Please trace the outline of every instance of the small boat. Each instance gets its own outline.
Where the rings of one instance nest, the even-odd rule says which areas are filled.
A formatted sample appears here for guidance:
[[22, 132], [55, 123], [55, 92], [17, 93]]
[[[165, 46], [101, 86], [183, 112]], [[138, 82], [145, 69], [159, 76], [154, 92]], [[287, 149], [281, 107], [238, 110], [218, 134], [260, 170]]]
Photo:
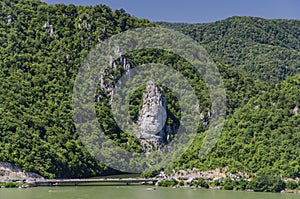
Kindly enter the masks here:
[[147, 191], [153, 191], [157, 189], [154, 187], [150, 187], [152, 188], [146, 188]]
[[28, 188], [28, 185], [23, 185], [18, 187], [19, 189], [23, 189]]

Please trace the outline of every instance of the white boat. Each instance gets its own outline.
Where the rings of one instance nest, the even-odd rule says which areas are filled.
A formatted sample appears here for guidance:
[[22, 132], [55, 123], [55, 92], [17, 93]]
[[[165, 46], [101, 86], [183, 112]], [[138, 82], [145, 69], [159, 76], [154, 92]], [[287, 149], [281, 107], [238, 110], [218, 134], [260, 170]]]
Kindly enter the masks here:
[[150, 187], [152, 188], [146, 188], [146, 190], [151, 191], [153, 191], [157, 189], [154, 187]]

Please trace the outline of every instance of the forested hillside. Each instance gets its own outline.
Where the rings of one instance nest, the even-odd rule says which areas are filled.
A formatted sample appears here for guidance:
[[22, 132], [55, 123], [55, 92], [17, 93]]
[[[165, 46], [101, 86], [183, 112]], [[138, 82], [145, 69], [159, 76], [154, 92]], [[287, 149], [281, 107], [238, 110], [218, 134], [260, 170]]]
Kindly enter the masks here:
[[300, 99], [299, 91], [300, 75], [291, 77], [267, 91], [263, 91], [257, 96], [250, 99], [245, 106], [240, 107], [235, 110], [234, 114], [229, 116], [226, 121], [221, 135], [216, 146], [211, 154], [202, 159], [197, 158], [203, 138], [201, 134], [191, 148], [174, 165], [178, 168], [199, 168], [204, 170], [216, 168], [223, 168], [229, 166], [229, 172], [235, 173], [239, 171], [250, 174], [261, 173], [291, 177], [300, 177], [299, 157], [300, 149], [299, 141], [300, 137], [299, 99]]
[[[239, 104], [231, 116], [229, 110], [223, 131], [217, 145], [209, 156], [202, 159], [197, 158], [205, 134], [199, 136], [192, 146], [171, 168], [199, 168], [204, 170], [229, 166], [229, 171], [233, 173], [240, 171], [251, 174], [259, 172], [268, 174], [292, 177], [300, 177], [299, 167], [300, 163], [299, 154], [299, 127], [298, 107], [300, 97], [298, 93], [299, 87], [299, 74], [300, 59], [299, 55], [300, 22], [296, 20], [269, 20], [252, 17], [232, 17], [215, 23], [203, 24], [166, 23], [162, 22], [157, 24], [180, 31], [190, 36], [206, 47], [210, 54], [221, 63], [231, 65], [239, 75], [244, 74], [257, 84], [253, 85], [259, 92], [252, 91], [250, 98], [243, 96], [247, 105]], [[228, 76], [223, 76], [227, 90], [227, 95], [234, 91], [241, 89], [234, 84], [236, 80], [228, 82]], [[234, 92], [228, 102], [237, 97], [239, 92], [245, 94], [245, 91]], [[230, 71], [227, 65], [226, 72]], [[247, 83], [249, 87], [254, 88]]]
[[[72, 98], [73, 86], [78, 70], [87, 54], [97, 43], [121, 32], [139, 27], [147, 27], [157, 25], [144, 19], [138, 19], [128, 14], [123, 10], [113, 10], [103, 5], [88, 7], [69, 5], [48, 5], [38, 0], [1, 0], [0, 5], [0, 138], [0, 161], [10, 162], [22, 167], [27, 171], [36, 172], [46, 177], [87, 177], [114, 173], [115, 171], [98, 162], [85, 148], [81, 142], [75, 128], [72, 112]], [[226, 88], [227, 106], [227, 117], [224, 129], [217, 145], [209, 156], [199, 159], [198, 152], [205, 134], [206, 126], [199, 128], [198, 135], [191, 147], [169, 168], [184, 169], [196, 167], [202, 170], [227, 166], [233, 171], [242, 171], [250, 173], [265, 171], [292, 177], [300, 177], [299, 141], [299, 78], [298, 73], [300, 62], [300, 22], [291, 20], [269, 20], [247, 17], [234, 17], [225, 20], [207, 24], [178, 24], [158, 23], [165, 26], [179, 30], [195, 39], [207, 49], [219, 69]], [[151, 62], [165, 64], [177, 69], [187, 77], [194, 88], [209, 122], [208, 111], [211, 105], [205, 84], [184, 60], [168, 52], [147, 49], [138, 53], [126, 55], [133, 67], [145, 63]], [[142, 152], [138, 139], [127, 135], [119, 129], [111, 114], [108, 95], [103, 102], [96, 102], [98, 118], [107, 136], [128, 151]], [[140, 87], [131, 98], [131, 119], [136, 120], [142, 101], [142, 94], [146, 87]], [[166, 93], [168, 110], [173, 111], [175, 116], [180, 115], [177, 100], [170, 90]]]
[[228, 64], [253, 77], [261, 79], [270, 82], [276, 82], [281, 81], [287, 77], [299, 73], [300, 57], [300, 22], [296, 20], [269, 20], [253, 17], [232, 17], [227, 19], [207, 24], [186, 24], [158, 23], [158, 24], [181, 31], [201, 43], [213, 55], [223, 63]]
[[147, 26], [152, 25], [149, 21], [132, 17], [123, 10], [112, 11], [109, 7], [102, 5], [91, 7], [77, 7], [73, 5], [48, 5], [37, 0], [2, 0], [0, 4], [0, 61], [0, 116], [0, 160], [10, 162], [22, 167], [28, 171], [33, 171], [48, 177], [76, 177], [98, 175], [105, 173], [106, 168], [95, 160], [85, 149], [81, 143], [75, 130], [72, 113], [72, 97], [73, 85], [77, 72], [89, 50], [101, 40], [131, 28]]

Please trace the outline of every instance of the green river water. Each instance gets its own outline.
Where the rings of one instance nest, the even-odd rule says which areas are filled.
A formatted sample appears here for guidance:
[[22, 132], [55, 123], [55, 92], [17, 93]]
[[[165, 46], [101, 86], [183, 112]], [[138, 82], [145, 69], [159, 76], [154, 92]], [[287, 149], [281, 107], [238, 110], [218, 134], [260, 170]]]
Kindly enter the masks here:
[[72, 186], [68, 187], [43, 187], [24, 189], [0, 189], [0, 199], [198, 199], [255, 199], [299, 199], [300, 195], [298, 194], [263, 193], [259, 193], [236, 191], [208, 190], [196, 190], [185, 188], [178, 189], [168, 188], [156, 188], [156, 190], [149, 190], [144, 186], [77, 186], [79, 187]]

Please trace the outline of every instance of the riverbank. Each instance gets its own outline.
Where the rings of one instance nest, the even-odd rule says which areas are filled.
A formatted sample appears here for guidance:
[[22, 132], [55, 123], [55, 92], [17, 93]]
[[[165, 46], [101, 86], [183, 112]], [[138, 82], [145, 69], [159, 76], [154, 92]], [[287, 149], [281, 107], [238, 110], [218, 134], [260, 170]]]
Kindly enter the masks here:
[[230, 173], [227, 168], [221, 168], [223, 169], [218, 169], [206, 171], [200, 171], [196, 169], [191, 170], [172, 171], [170, 175], [165, 175], [163, 171], [159, 175], [165, 178], [157, 183], [158, 186], [167, 187], [174, 187], [200, 189], [213, 189], [234, 190], [238, 190], [250, 192], [265, 192], [300, 193], [300, 179], [282, 178], [280, 176], [272, 175], [267, 173], [255, 174], [251, 176], [245, 173], [240, 172]]
[[162, 180], [157, 183], [157, 186], [163, 187], [178, 188], [200, 189], [223, 190], [232, 190], [236, 191], [253, 192], [266, 192], [281, 193], [285, 193], [300, 194], [300, 188], [295, 190], [287, 189], [281, 190], [283, 189], [277, 189], [261, 191], [254, 188], [248, 187], [247, 184], [243, 184], [246, 186], [244, 186], [236, 182], [232, 183], [231, 184], [227, 182], [223, 183], [222, 182], [218, 182], [218, 186], [214, 184], [216, 182], [208, 182], [203, 179], [193, 181], [189, 183], [185, 181], [181, 180], [182, 181], [177, 181], [174, 179], [170, 180]]
[[[158, 176], [152, 180], [157, 186], [166, 187], [182, 188], [203, 189], [209, 189], [234, 190], [262, 192], [267, 192], [300, 193], [300, 179], [291, 179], [285, 178], [283, 179], [278, 176], [260, 175], [251, 176], [245, 173], [237, 172], [233, 174], [228, 172], [227, 168], [222, 169], [218, 169], [206, 171], [200, 171], [196, 169], [190, 170], [173, 172], [168, 176], [163, 172]], [[32, 173], [25, 172], [20, 168], [8, 163], [0, 162], [0, 188], [10, 188], [12, 187], [27, 188], [30, 182], [40, 182], [46, 186], [57, 185], [65, 182], [61, 179], [45, 180], [42, 176]], [[85, 182], [90, 183], [100, 182], [103, 183], [124, 181], [128, 186], [132, 182], [138, 181], [146, 185], [150, 178], [140, 178], [137, 176], [129, 178], [114, 178], [110, 179], [106, 177], [86, 179], [69, 179], [65, 181], [72, 185], [78, 185]]]

